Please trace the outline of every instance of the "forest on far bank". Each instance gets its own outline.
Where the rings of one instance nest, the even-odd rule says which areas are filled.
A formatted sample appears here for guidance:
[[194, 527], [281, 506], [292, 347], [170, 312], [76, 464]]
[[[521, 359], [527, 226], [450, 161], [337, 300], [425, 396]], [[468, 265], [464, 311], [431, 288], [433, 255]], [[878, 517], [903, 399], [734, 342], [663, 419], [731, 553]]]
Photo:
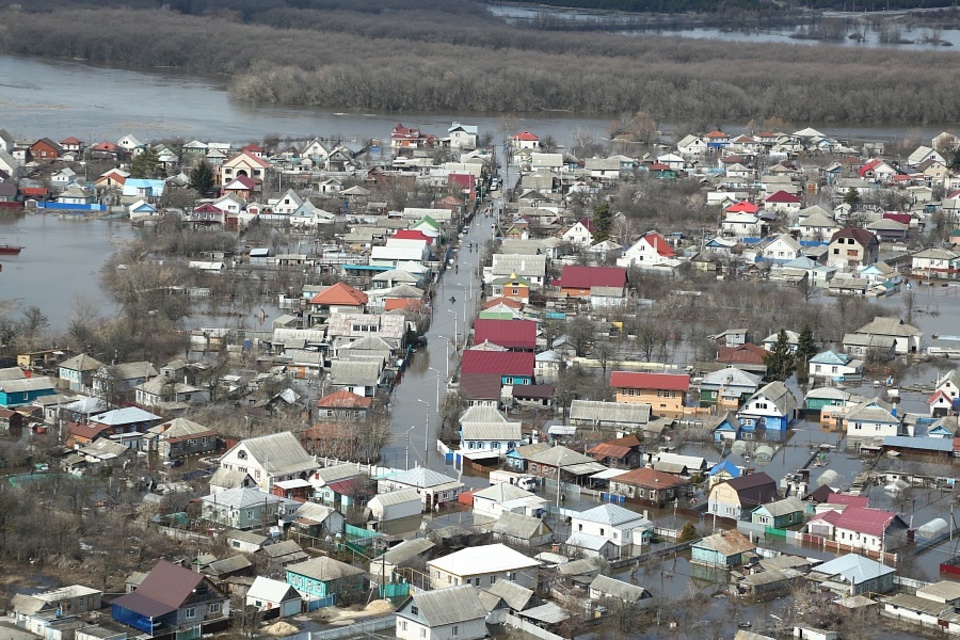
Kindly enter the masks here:
[[64, 8], [60, 0], [37, 0], [28, 4], [0, 3], [0, 52], [70, 59], [130, 68], [176, 67], [197, 74], [226, 76], [233, 96], [252, 103], [303, 105], [340, 110], [479, 112], [521, 112], [554, 111], [591, 114], [651, 113], [658, 119], [706, 127], [773, 116], [795, 123], [860, 123], [913, 125], [960, 122], [960, 56], [952, 52], [925, 52], [878, 48], [735, 43], [667, 37], [529, 30], [508, 25], [468, 0], [383, 0], [390, 10], [370, 11], [370, 5], [334, 0], [288, 0], [260, 4], [260, 10], [248, 19], [237, 7], [248, 6], [247, 0], [181, 0], [215, 4], [219, 11], [190, 16], [146, 0], [125, 0], [123, 8], [114, 0], [101, 0], [96, 8]]

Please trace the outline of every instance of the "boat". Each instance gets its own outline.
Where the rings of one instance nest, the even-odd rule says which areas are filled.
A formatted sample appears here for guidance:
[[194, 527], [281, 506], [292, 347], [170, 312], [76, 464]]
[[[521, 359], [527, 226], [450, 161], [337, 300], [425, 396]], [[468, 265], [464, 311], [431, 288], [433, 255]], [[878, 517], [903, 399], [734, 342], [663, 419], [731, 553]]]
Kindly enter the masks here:
[[5, 245], [0, 245], [0, 255], [18, 255], [24, 247], [3, 244]]

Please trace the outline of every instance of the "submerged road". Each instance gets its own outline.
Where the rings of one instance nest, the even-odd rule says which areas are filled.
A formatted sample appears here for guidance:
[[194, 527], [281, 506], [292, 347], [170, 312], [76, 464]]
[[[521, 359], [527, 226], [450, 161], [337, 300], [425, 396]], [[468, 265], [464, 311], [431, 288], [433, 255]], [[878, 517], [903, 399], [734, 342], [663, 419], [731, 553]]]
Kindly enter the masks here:
[[[471, 329], [483, 287], [478, 270], [484, 246], [493, 236], [492, 224], [495, 218], [483, 215], [487, 205], [483, 205], [471, 223], [465, 227], [460, 247], [453, 258], [459, 270], [449, 267], [441, 277], [433, 304], [432, 321], [426, 336], [428, 345], [415, 353], [392, 397], [391, 418], [392, 443], [384, 448], [381, 455], [383, 463], [398, 468], [421, 465], [452, 475], [453, 467], [446, 464], [435, 448], [439, 423], [438, 399], [442, 407], [447, 382], [454, 373], [458, 360], [455, 356], [456, 342], [462, 346]], [[495, 211], [504, 204], [499, 197], [486, 202]], [[477, 243], [474, 252], [469, 249], [471, 243]]]

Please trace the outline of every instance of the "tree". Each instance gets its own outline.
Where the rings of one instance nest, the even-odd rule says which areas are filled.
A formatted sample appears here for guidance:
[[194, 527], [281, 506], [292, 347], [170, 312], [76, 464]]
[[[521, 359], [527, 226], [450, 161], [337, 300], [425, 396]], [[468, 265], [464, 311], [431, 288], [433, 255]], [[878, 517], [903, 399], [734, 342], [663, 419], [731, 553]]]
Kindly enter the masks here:
[[805, 324], [802, 329], [798, 339], [798, 346], [794, 358], [798, 371], [801, 367], [805, 369], [811, 357], [815, 356], [815, 347], [814, 343], [813, 332], [810, 326]]
[[784, 381], [788, 379], [794, 372], [796, 367], [795, 356], [791, 353], [786, 331], [782, 328], [778, 334], [777, 340], [772, 351], [764, 357], [764, 362], [767, 368], [768, 375], [775, 380]]
[[850, 188], [845, 194], [843, 200], [844, 203], [849, 205], [854, 208], [860, 199], [859, 191], [855, 188]]
[[609, 366], [614, 363], [617, 353], [616, 346], [608, 340], [597, 340], [593, 346], [592, 353], [602, 370], [603, 377], [606, 378], [606, 372]]
[[678, 538], [678, 542], [681, 543], [689, 542], [697, 539], [698, 537], [697, 531], [695, 525], [691, 522], [687, 521], [683, 527]]
[[905, 318], [905, 322], [912, 325], [914, 321], [914, 316], [917, 306], [916, 294], [911, 290], [907, 290], [903, 296], [902, 303]]
[[212, 170], [209, 164], [204, 160], [191, 170], [189, 177], [189, 187], [194, 190], [202, 196], [212, 190], [214, 183], [214, 178]]
[[613, 217], [608, 203], [604, 202], [595, 208], [592, 220], [595, 230], [592, 235], [592, 240], [595, 244], [609, 239], [610, 233], [613, 223]]
[[578, 357], [584, 357], [589, 353], [594, 341], [596, 332], [596, 328], [593, 322], [585, 317], [579, 316], [568, 322], [567, 327], [567, 336], [573, 349]]
[[49, 328], [49, 320], [38, 306], [31, 306], [24, 310], [19, 333], [26, 349], [31, 350], [35, 349], [35, 344], [41, 337], [45, 329]]
[[159, 159], [159, 157], [155, 150], [149, 148], [134, 157], [131, 163], [131, 177], [136, 178], [159, 178], [164, 177], [164, 171]]

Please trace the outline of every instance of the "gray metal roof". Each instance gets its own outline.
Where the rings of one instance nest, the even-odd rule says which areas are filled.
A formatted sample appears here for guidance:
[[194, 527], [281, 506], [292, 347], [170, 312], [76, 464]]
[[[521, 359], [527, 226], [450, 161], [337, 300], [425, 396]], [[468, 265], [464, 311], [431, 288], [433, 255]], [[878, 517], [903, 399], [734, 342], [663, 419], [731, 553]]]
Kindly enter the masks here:
[[331, 383], [340, 386], [375, 386], [380, 382], [381, 366], [380, 361], [353, 361], [349, 362], [335, 361], [331, 365]]
[[625, 602], [636, 602], [647, 597], [651, 597], [648, 591], [642, 587], [634, 585], [603, 575], [597, 575], [590, 584], [591, 589], [619, 599]]
[[532, 516], [504, 511], [490, 529], [493, 533], [523, 540], [529, 540], [535, 536], [542, 526], [546, 526], [543, 520]]
[[308, 454], [297, 439], [295, 435], [289, 432], [279, 432], [244, 440], [237, 445], [245, 447], [249, 455], [264, 467], [268, 472], [278, 475], [287, 475], [315, 469], [318, 465], [313, 457]]
[[522, 611], [529, 605], [534, 597], [534, 593], [532, 590], [522, 586], [513, 580], [499, 580], [485, 591], [500, 598], [512, 609], [516, 611]]
[[500, 441], [519, 441], [522, 435], [522, 426], [520, 422], [473, 422], [462, 424], [462, 439], [467, 440]]
[[414, 602], [419, 609], [419, 615], [427, 622], [429, 626], [434, 627], [486, 618], [487, 612], [481, 603], [476, 589], [472, 586], [464, 585], [455, 587], [433, 591], [423, 591], [413, 595]]
[[593, 401], [574, 399], [571, 404], [570, 411], [570, 421], [576, 423], [609, 423], [642, 425], [649, 421], [652, 407], [648, 404], [619, 403], [613, 402]]
[[363, 570], [328, 557], [319, 557], [288, 566], [287, 571], [321, 581], [329, 581], [362, 574]]

